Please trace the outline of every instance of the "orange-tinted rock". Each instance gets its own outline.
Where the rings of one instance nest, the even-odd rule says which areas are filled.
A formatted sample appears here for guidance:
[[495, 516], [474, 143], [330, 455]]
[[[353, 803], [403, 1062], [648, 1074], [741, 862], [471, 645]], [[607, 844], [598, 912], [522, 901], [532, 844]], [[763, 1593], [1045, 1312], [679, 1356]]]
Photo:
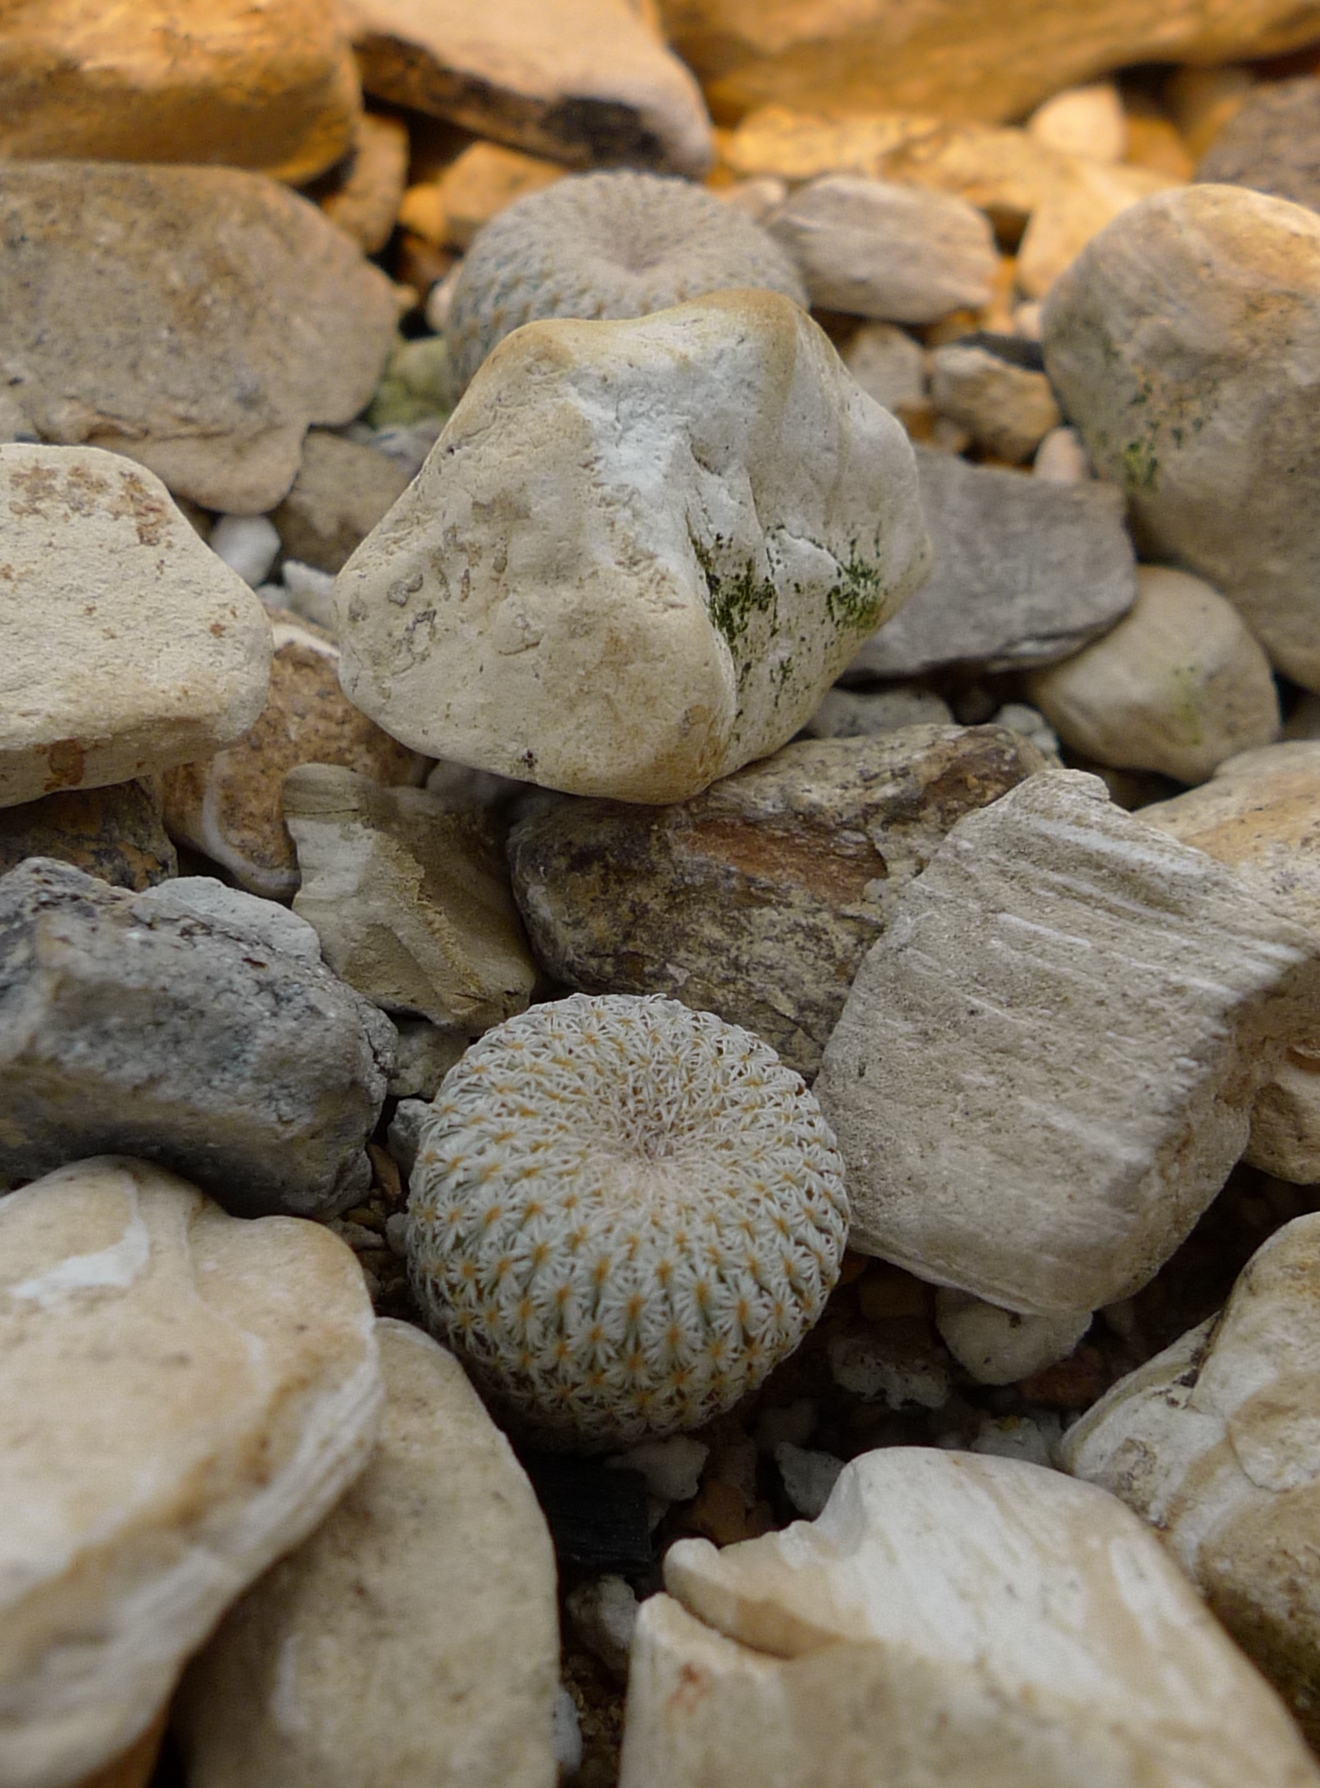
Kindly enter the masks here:
[[409, 143], [407, 127], [398, 119], [367, 113], [359, 121], [351, 155], [317, 199], [324, 213], [369, 255], [378, 253], [387, 243], [398, 215], [408, 177]]
[[0, 808], [0, 876], [33, 855], [68, 862], [114, 886], [141, 891], [178, 874], [176, 851], [163, 826], [160, 787], [155, 781], [132, 781], [95, 788], [58, 792], [19, 806]]

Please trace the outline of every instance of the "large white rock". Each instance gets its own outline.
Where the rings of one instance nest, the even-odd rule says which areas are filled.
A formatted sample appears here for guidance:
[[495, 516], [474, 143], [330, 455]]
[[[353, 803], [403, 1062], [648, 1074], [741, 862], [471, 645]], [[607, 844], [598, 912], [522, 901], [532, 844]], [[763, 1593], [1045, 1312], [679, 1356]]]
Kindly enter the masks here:
[[353, 701], [399, 739], [428, 754], [573, 792], [652, 802], [684, 799], [791, 738], [866, 636], [905, 600], [925, 572], [927, 549], [912, 452], [899, 424], [852, 382], [820, 329], [786, 297], [744, 289], [623, 322], [539, 321], [509, 335], [484, 363], [416, 481], [348, 562], [338, 580], [342, 686]]
[[666, 1595], [642, 1604], [633, 1649], [620, 1788], [705, 1788], [741, 1780], [778, 1788], [1108, 1788], [1302, 1788], [1320, 1776], [1282, 1706], [1229, 1641], [1157, 1541], [1116, 1499], [1030, 1463], [929, 1449], [887, 1448], [863, 1454], [844, 1469], [820, 1518], [718, 1551], [705, 1540], [679, 1541], [665, 1557]]
[[1181, 1242], [1245, 1149], [1256, 1094], [1320, 997], [1320, 939], [1256, 901], [1228, 870], [1109, 803], [1100, 780], [1069, 771], [1044, 771], [953, 827], [923, 874], [902, 890], [891, 926], [866, 957], [826, 1051], [816, 1091], [845, 1157], [853, 1216], [851, 1246], [1027, 1315], [1080, 1312], [1118, 1301], [1144, 1285]]
[[230, 1613], [186, 1674], [175, 1715], [195, 1788], [484, 1788], [553, 1788], [553, 1711], [558, 1680], [558, 1620], [553, 1547], [532, 1487], [456, 1361], [418, 1328], [388, 1319], [377, 1324], [386, 1397], [379, 1443], [366, 1471], [316, 1534], [267, 1574]]
[[0, 444], [0, 507], [5, 517], [0, 559], [0, 806], [21, 803], [60, 789], [121, 783], [213, 752], [245, 732], [261, 712], [270, 672], [271, 630], [261, 604], [242, 579], [204, 545], [153, 472], [96, 448]]
[[62, 1788], [122, 1753], [145, 1730], [169, 1695], [181, 1666], [232, 1600], [279, 1556], [313, 1531], [368, 1460], [380, 1410], [381, 1384], [371, 1306], [356, 1258], [327, 1228], [295, 1219], [234, 1220], [185, 1182], [145, 1162], [104, 1156], [65, 1167], [0, 1201], [0, 1778], [8, 1788]]
[[1291, 1704], [1313, 1743], [1320, 1738], [1320, 1576], [1316, 1568], [1320, 1507], [1320, 1215], [1310, 1214], [1291, 1222], [1262, 1246], [1242, 1273], [1222, 1315], [1197, 1327], [1119, 1383], [1070, 1430], [1060, 1449], [1065, 1468], [1114, 1492], [1155, 1526], [1225, 1625]]

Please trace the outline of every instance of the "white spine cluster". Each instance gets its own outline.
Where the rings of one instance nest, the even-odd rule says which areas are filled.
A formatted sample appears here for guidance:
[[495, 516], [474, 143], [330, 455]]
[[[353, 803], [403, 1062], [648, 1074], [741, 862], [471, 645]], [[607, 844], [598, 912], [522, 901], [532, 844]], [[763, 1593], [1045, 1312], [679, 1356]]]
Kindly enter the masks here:
[[747, 1031], [659, 996], [577, 996], [533, 1008], [488, 1032], [447, 1076], [422, 1127], [410, 1206], [409, 1260], [414, 1286], [435, 1331], [463, 1355], [491, 1395], [545, 1436], [591, 1446], [692, 1428], [731, 1406], [800, 1343], [837, 1279], [849, 1223], [841, 1160], [814, 1097], [763, 1041]]

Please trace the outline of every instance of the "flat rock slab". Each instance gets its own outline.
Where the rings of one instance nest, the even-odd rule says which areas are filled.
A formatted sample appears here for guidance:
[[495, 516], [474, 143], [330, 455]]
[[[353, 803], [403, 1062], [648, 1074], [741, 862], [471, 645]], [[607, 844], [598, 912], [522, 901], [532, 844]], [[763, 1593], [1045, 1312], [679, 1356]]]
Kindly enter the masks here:
[[559, 1645], [554, 1553], [548, 1529], [528, 1480], [454, 1358], [414, 1326], [384, 1320], [377, 1325], [386, 1395], [380, 1439], [368, 1469], [313, 1537], [273, 1569], [231, 1612], [187, 1673], [175, 1714], [194, 1788], [362, 1788], [363, 1783], [427, 1784], [429, 1788], [553, 1788], [556, 1776], [552, 1733]]
[[6, 645], [0, 671], [0, 807], [26, 802], [63, 789], [122, 782], [215, 751], [247, 730], [260, 712], [269, 676], [271, 633], [261, 604], [246, 585], [204, 545], [156, 477], [118, 456], [94, 449], [0, 444], [0, 510], [4, 517], [0, 562], [0, 631]]
[[49, 160], [0, 167], [0, 229], [8, 246], [0, 270], [0, 358], [6, 370], [3, 422], [9, 434], [109, 447], [150, 468], [177, 494], [226, 513], [261, 513], [274, 507], [293, 484], [308, 424], [346, 424], [368, 404], [389, 351], [398, 312], [392, 284], [314, 205], [266, 177], [222, 167], [176, 167]]
[[417, 479], [344, 567], [337, 584], [342, 683], [351, 700], [397, 738], [430, 755], [569, 791], [651, 803], [682, 799], [791, 739], [881, 616], [895, 611], [926, 572], [926, 548], [911, 451], [900, 425], [852, 382], [820, 329], [785, 296], [747, 290], [726, 292], [631, 321], [536, 321], [509, 335], [485, 361]]
[[383, 1102], [395, 1035], [387, 1018], [324, 968], [313, 929], [287, 910], [202, 877], [178, 880], [137, 895], [112, 888], [65, 864], [33, 857], [0, 881], [0, 1181], [36, 1176], [79, 1156], [113, 1151], [143, 1156], [189, 1175], [235, 1212], [334, 1215], [367, 1190], [371, 1174], [364, 1148]]
[[476, 11], [464, 0], [345, 0], [365, 88], [378, 97], [452, 120], [479, 135], [579, 168], [606, 163], [644, 166], [700, 178], [710, 165], [713, 151], [709, 118], [694, 76], [667, 48], [648, 9], [622, 0], [508, 0]]
[[845, 1466], [819, 1519], [716, 1551], [707, 1540], [679, 1540], [665, 1557], [666, 1594], [642, 1603], [633, 1648], [620, 1788], [695, 1788], [747, 1778], [785, 1788], [838, 1788], [883, 1780], [888, 1788], [1008, 1788], [1234, 1788], [1245, 1780], [1275, 1788], [1309, 1788], [1320, 1774], [1282, 1705], [1233, 1646], [1159, 1543], [1117, 1499], [1034, 1464], [923, 1448], [881, 1448]]
[[662, 993], [757, 1032], [798, 1072], [813, 1076], [858, 967], [892, 915], [901, 888], [923, 870], [952, 823], [1045, 766], [1043, 757], [1023, 738], [996, 727], [912, 726], [873, 736], [791, 744], [682, 804], [656, 809], [605, 801], [562, 801], [517, 823], [508, 842], [514, 889], [539, 960], [558, 981], [588, 992]]
[[117, 1757], [152, 1723], [183, 1665], [229, 1603], [279, 1556], [317, 1527], [368, 1460], [378, 1420], [381, 1384], [372, 1311], [357, 1260], [325, 1227], [282, 1218], [247, 1223], [228, 1217], [195, 1188], [145, 1161], [106, 1157], [74, 1163], [0, 1200], [0, 1715], [0, 1776], [12, 1788], [60, 1788]]
[[972, 465], [957, 456], [916, 447], [922, 506], [931, 535], [933, 566], [930, 578], [900, 613], [865, 644], [849, 666], [849, 673], [899, 678], [951, 663], [968, 662], [995, 672], [1048, 663], [1067, 657], [1112, 626], [1133, 604], [1137, 591], [1134, 551], [1125, 527], [1123, 499], [1115, 488], [1099, 483], [1060, 485], [1007, 470]]
[[865, 959], [827, 1049], [816, 1091], [844, 1154], [854, 1221], [850, 1245], [1007, 1308], [1040, 1315], [1095, 1309], [1134, 1293], [1156, 1273], [1214, 1197], [1246, 1146], [1254, 1098], [1320, 994], [1320, 939], [1259, 904], [1229, 870], [1111, 805], [1098, 778], [1047, 770], [954, 827], [922, 876], [905, 888], [889, 930]]

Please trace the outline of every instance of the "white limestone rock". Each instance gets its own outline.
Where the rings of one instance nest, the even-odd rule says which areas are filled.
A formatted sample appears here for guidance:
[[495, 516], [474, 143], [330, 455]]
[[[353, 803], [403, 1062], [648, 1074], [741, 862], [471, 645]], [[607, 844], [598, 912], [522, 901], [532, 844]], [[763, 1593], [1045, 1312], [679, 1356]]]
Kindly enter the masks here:
[[270, 672], [271, 631], [262, 606], [242, 579], [205, 546], [153, 473], [96, 448], [0, 444], [0, 505], [5, 517], [0, 569], [0, 632], [5, 644], [0, 679], [0, 806], [19, 804], [58, 790], [121, 783], [210, 753], [244, 733], [261, 712]]
[[325, 1523], [238, 1602], [187, 1672], [175, 1714], [193, 1788], [362, 1788], [367, 1782], [419, 1788], [553, 1788], [553, 1719], [558, 1680], [558, 1631], [554, 1555], [548, 1530], [529, 1482], [453, 1356], [412, 1325], [384, 1319], [376, 1325], [386, 1393], [379, 1443], [364, 1473]]
[[1013, 1383], [1070, 1356], [1090, 1325], [1091, 1312], [1047, 1316], [1022, 1314], [1005, 1310], [960, 1291], [944, 1287], [936, 1295], [935, 1320], [941, 1337], [955, 1358], [978, 1384], [1001, 1385]]
[[1262, 906], [1228, 870], [1109, 803], [1100, 780], [1071, 771], [1044, 771], [952, 828], [922, 876], [903, 889], [890, 927], [866, 957], [825, 1053], [816, 1091], [845, 1157], [853, 1212], [852, 1246], [1011, 1310], [1034, 1315], [1080, 1314], [1124, 1298], [1147, 1282], [1188, 1233], [1246, 1147], [1254, 1098], [1320, 995], [1320, 939]]
[[898, 608], [926, 571], [926, 542], [911, 451], [899, 424], [852, 383], [821, 331], [791, 301], [771, 292], [727, 292], [632, 321], [539, 321], [508, 336], [483, 365], [418, 478], [339, 574], [341, 682], [352, 700], [398, 738], [427, 754], [571, 792], [650, 802], [681, 800], [790, 739], [878, 620]]
[[367, 1462], [378, 1420], [381, 1386], [372, 1312], [358, 1264], [349, 1249], [323, 1226], [284, 1218], [242, 1222], [227, 1216], [195, 1188], [145, 1161], [105, 1157], [76, 1162], [0, 1200], [0, 1777], [8, 1788], [63, 1788], [118, 1756], [147, 1728], [171, 1692], [178, 1672], [227, 1606], [279, 1556], [314, 1530]]
[[846, 1466], [820, 1519], [717, 1551], [707, 1540], [680, 1540], [665, 1557], [666, 1594], [643, 1603], [634, 1640], [620, 1788], [702, 1788], [751, 1780], [768, 1788], [849, 1788], [882, 1781], [891, 1788], [1241, 1788], [1307, 1788], [1320, 1774], [1284, 1709], [1227, 1638], [1155, 1538], [1116, 1499], [1033, 1464], [929, 1449], [883, 1448]]

